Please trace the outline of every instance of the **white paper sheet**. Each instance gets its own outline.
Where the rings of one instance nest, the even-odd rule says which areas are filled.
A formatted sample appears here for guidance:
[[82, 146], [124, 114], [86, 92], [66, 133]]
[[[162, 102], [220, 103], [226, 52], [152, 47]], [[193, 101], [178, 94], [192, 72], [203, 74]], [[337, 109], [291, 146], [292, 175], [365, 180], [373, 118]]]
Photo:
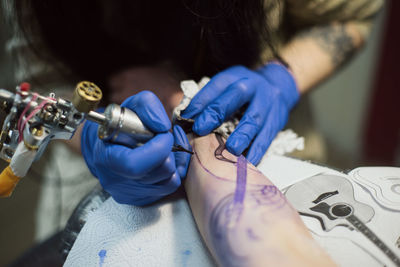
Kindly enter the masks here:
[[[77, 239], [66, 261], [64, 266], [99, 266], [101, 261], [103, 266], [214, 266], [213, 261], [204, 245], [198, 232], [187, 201], [183, 198], [176, 200], [169, 200], [143, 208], [118, 204], [110, 198], [96, 211], [90, 216]], [[271, 156], [263, 159], [259, 169], [269, 178], [282, 187], [287, 185], [301, 177], [305, 177], [323, 172], [338, 173], [330, 169], [297, 160], [279, 156]]]

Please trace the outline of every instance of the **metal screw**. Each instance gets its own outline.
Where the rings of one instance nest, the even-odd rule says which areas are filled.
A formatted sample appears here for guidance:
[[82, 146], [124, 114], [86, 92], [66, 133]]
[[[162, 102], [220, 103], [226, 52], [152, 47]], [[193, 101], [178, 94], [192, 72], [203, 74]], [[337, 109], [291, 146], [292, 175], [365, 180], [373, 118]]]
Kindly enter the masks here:
[[35, 136], [39, 137], [43, 135], [43, 129], [42, 127], [38, 128], [37, 129], [36, 127], [32, 129], [32, 134]]

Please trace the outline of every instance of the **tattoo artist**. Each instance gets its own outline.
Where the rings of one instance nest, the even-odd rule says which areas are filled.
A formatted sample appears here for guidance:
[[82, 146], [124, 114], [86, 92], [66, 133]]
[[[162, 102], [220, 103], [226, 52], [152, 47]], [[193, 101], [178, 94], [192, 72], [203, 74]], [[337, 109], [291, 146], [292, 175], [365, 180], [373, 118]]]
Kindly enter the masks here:
[[[43, 39], [54, 55], [79, 77], [91, 78], [96, 83], [131, 65], [149, 65], [167, 60], [187, 79], [197, 79], [203, 76], [212, 76], [211, 80], [195, 97], [182, 115], [186, 118], [194, 118], [193, 131], [199, 135], [206, 135], [218, 126], [235, 111], [245, 107], [245, 112], [239, 124], [226, 143], [227, 149], [237, 156], [248, 148], [247, 159], [255, 165], [259, 162], [277, 133], [285, 126], [290, 112], [304, 93], [334, 73], [365, 41], [370, 30], [373, 17], [381, 7], [383, 0], [273, 0], [163, 1], [155, 5], [145, 1], [97, 1], [77, 2], [72, 7], [63, 1], [17, 1], [17, 10], [23, 10], [23, 2], [29, 2], [38, 20]], [[172, 127], [164, 107], [168, 101], [161, 101], [157, 98], [163, 95], [173, 96], [173, 91], [154, 89], [155, 94], [147, 91], [139, 92], [125, 100], [122, 105], [135, 111], [147, 127], [157, 134], [154, 138], [142, 146], [135, 148], [104, 142], [97, 138], [97, 125], [87, 121], [82, 132], [81, 147], [83, 156], [92, 173], [117, 202], [126, 204], [143, 205], [151, 203], [175, 191], [185, 176], [190, 155], [182, 152], [170, 152], [174, 143], [190, 149], [187, 138], [179, 126]], [[120, 93], [115, 91], [107, 92], [111, 97]], [[80, 64], [83, 57], [90, 67]]]

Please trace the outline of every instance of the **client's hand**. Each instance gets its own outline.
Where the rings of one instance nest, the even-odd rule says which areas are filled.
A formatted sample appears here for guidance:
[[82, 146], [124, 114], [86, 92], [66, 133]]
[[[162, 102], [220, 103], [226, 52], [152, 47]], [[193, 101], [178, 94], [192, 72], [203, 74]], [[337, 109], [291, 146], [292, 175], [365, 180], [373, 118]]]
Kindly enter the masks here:
[[129, 98], [121, 105], [134, 111], [148, 128], [156, 134], [153, 138], [140, 147], [130, 148], [126, 146], [104, 142], [97, 137], [97, 124], [87, 121], [84, 126], [81, 139], [81, 145], [82, 153], [92, 174], [97, 177], [105, 190], [120, 204], [146, 205], [174, 192], [181, 185], [181, 179], [185, 177], [190, 158], [190, 154], [182, 152], [171, 152], [174, 142], [190, 150], [190, 145], [183, 131], [179, 126], [175, 126], [173, 130], [174, 136], [170, 133], [171, 123], [159, 99], [152, 92], [144, 91]]
[[195, 118], [193, 131], [200, 135], [208, 134], [220, 125], [236, 111], [247, 103], [248, 107], [236, 129], [227, 140], [226, 145], [228, 151], [236, 155], [240, 155], [251, 144], [247, 157], [250, 162], [255, 165], [259, 162], [277, 133], [283, 128], [287, 121], [289, 112], [299, 99], [299, 95], [294, 78], [283, 65], [276, 63], [271, 63], [255, 71], [251, 70], [243, 66], [235, 66], [217, 74], [210, 81], [193, 99], [182, 115], [185, 118]]

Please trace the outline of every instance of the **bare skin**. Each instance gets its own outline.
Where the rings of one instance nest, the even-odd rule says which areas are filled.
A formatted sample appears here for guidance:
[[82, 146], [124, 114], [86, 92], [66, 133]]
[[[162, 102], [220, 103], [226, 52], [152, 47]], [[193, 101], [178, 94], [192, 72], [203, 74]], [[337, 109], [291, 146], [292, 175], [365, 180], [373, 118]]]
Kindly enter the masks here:
[[217, 140], [215, 133], [207, 136], [194, 138], [192, 144], [195, 153], [192, 157], [187, 177], [184, 184], [192, 211], [198, 227], [210, 251], [221, 266], [335, 266], [333, 262], [312, 238], [297, 213], [279, 190], [261, 173], [242, 156], [237, 157], [224, 150], [224, 142], [220, 136]]
[[351, 22], [349, 23], [333, 23], [329, 25], [317, 26], [298, 33], [292, 39], [281, 51], [281, 56], [288, 63], [297, 83], [300, 93], [303, 94], [307, 92], [316, 85], [334, 73], [337, 68], [348, 61], [351, 57], [363, 44], [364, 40], [361, 34]]

